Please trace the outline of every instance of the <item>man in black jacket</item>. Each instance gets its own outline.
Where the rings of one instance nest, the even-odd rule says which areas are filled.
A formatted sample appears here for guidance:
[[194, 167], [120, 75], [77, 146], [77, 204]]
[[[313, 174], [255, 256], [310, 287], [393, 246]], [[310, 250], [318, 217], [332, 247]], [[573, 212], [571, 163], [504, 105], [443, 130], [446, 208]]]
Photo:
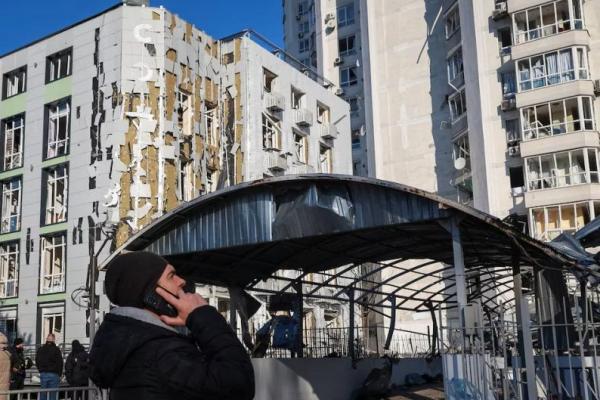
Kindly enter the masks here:
[[[111, 311], [105, 318], [94, 340], [90, 355], [92, 370], [91, 379], [102, 388], [110, 388], [110, 400], [138, 399], [149, 400], [190, 400], [217, 399], [245, 400], [254, 398], [254, 375], [249, 356], [223, 317], [198, 294], [186, 293], [183, 289], [186, 283], [163, 258], [148, 252], [134, 252], [117, 256], [108, 266], [105, 281], [106, 294], [112, 303], [119, 306]], [[148, 294], [155, 292], [176, 309], [176, 316], [167, 316], [148, 301]], [[188, 327], [190, 334], [184, 335], [180, 333], [182, 327]]]
[[[40, 373], [41, 387], [47, 389], [58, 388], [60, 383], [60, 378], [62, 374], [63, 362], [62, 353], [55, 343], [55, 335], [51, 333], [47, 335], [46, 343], [39, 348], [36, 355], [36, 365]], [[57, 398], [57, 392], [51, 392], [48, 396], [49, 400], [53, 400]], [[40, 400], [46, 400], [46, 393], [42, 393], [40, 396]]]

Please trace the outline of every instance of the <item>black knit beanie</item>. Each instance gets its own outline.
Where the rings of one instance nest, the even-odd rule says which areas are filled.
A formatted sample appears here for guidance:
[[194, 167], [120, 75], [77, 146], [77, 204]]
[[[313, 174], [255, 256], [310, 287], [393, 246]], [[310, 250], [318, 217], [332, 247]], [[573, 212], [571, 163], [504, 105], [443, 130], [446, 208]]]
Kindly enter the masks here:
[[156, 285], [169, 261], [155, 254], [148, 252], [133, 252], [119, 255], [112, 260], [107, 267], [105, 279], [105, 287], [106, 295], [113, 304], [124, 307], [131, 307], [144, 308], [143, 299], [144, 294], [150, 287]]

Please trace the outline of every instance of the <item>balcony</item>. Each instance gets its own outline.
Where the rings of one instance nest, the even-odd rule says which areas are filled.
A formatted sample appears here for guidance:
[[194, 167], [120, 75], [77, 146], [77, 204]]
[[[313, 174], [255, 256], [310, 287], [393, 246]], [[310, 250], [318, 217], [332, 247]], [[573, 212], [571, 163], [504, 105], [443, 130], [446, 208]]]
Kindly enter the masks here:
[[338, 137], [338, 133], [337, 129], [335, 125], [330, 123], [323, 123], [318, 125], [320, 125], [320, 134], [321, 138], [326, 139], [335, 139]]
[[290, 174], [306, 174], [315, 173], [315, 168], [312, 166], [305, 164], [296, 164], [294, 163], [289, 167], [288, 172]]
[[587, 30], [569, 30], [542, 37], [541, 34], [539, 39], [525, 41], [521, 40], [521, 43], [513, 46], [511, 52], [512, 54], [512, 58], [516, 60], [534, 55], [552, 51], [552, 50], [574, 46], [590, 46], [590, 37]]
[[525, 141], [521, 142], [520, 149], [522, 157], [528, 157], [537, 155], [553, 153], [570, 149], [589, 147], [600, 147], [600, 139], [597, 131], [582, 131], [578, 132], [557, 134], [537, 138], [539, 139]]
[[516, 94], [517, 107], [520, 108], [534, 105], [558, 99], [573, 97], [580, 95], [594, 96], [594, 83], [590, 80], [575, 80], [555, 85], [542, 87], [538, 89], [522, 92]]
[[264, 105], [267, 110], [275, 112], [282, 111], [285, 109], [285, 98], [283, 95], [276, 92], [269, 93], [264, 93]]
[[511, 13], [522, 10], [546, 4], [550, 1], [546, 0], [507, 0], [507, 4], [508, 12]]
[[528, 208], [559, 204], [586, 201], [592, 199], [600, 199], [600, 184], [596, 183], [587, 183], [574, 186], [568, 186], [536, 191], [529, 191], [525, 193], [525, 206]]
[[300, 109], [295, 109], [293, 115], [293, 119], [294, 123], [300, 126], [305, 127], [311, 126], [313, 123], [313, 114], [308, 110], [304, 108], [298, 108]]
[[283, 171], [287, 169], [287, 160], [285, 156], [281, 155], [279, 151], [274, 150], [270, 150], [265, 152], [264, 163], [265, 169], [273, 171]]

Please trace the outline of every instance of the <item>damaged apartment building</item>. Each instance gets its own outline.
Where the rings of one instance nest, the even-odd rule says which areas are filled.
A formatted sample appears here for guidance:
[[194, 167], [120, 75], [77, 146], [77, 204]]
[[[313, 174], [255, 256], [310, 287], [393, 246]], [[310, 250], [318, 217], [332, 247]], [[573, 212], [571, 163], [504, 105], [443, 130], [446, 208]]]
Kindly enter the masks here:
[[[163, 8], [148, 7], [144, 2], [126, 1], [103, 12], [0, 57], [1, 92], [0, 111], [0, 178], [1, 200], [0, 263], [0, 329], [12, 337], [19, 334], [29, 343], [41, 343], [48, 332], [54, 332], [62, 344], [76, 338], [86, 342], [87, 283], [95, 254], [101, 262], [135, 232], [186, 201], [222, 187], [274, 175], [316, 172], [351, 173], [349, 105], [328, 89], [307, 77], [242, 33], [218, 41]], [[101, 309], [108, 309], [107, 299], [100, 297]], [[103, 293], [101, 282], [97, 284], [97, 293]]]

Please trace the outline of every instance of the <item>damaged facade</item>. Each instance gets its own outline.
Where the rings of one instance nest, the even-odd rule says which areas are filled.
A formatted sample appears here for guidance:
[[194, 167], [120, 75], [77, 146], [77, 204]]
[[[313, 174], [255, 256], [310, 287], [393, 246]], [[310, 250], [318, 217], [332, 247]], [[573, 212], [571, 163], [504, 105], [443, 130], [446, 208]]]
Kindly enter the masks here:
[[[273, 175], [314, 172], [351, 173], [349, 105], [326, 88], [293, 68], [243, 34], [217, 41], [165, 9], [119, 5], [0, 58], [3, 97], [0, 103], [2, 216], [0, 238], [0, 329], [24, 337], [27, 343], [40, 343], [47, 333], [53, 330], [61, 343], [77, 338], [86, 341], [87, 280], [94, 254], [101, 260], [155, 218], [200, 195], [222, 187]], [[100, 309], [108, 308], [105, 298], [100, 299]], [[97, 283], [97, 293], [103, 293], [101, 282]]]

